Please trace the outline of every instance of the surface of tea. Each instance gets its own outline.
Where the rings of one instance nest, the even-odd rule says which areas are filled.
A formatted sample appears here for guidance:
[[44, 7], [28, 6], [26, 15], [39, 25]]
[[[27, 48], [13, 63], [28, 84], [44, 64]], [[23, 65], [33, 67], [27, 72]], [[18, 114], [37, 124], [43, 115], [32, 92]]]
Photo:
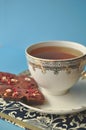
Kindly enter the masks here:
[[63, 47], [49, 46], [45, 47], [43, 47], [35, 49], [30, 52], [30, 55], [34, 56], [38, 58], [47, 59], [55, 59], [53, 60], [58, 59], [60, 60], [61, 59], [67, 59], [74, 58], [78, 56], [81, 56], [83, 53], [82, 52], [75, 49]]

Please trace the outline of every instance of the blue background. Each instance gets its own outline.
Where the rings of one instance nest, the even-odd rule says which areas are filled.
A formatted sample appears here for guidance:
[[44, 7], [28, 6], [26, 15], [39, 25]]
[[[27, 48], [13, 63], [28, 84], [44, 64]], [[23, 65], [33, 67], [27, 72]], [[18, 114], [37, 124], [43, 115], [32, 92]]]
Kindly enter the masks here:
[[[25, 49], [27, 46], [37, 42], [51, 40], [66, 40], [75, 41], [80, 43], [86, 45], [86, 0], [0, 0], [0, 71], [5, 71], [17, 74], [21, 72], [22, 71], [27, 69], [27, 66], [25, 54]], [[2, 130], [6, 129], [6, 121], [5, 123], [3, 122], [4, 128], [3, 126]], [[12, 127], [12, 129], [16, 129], [17, 130], [17, 127]], [[11, 127], [10, 123], [9, 125], [9, 129]]]
[[0, 130], [25, 130], [25, 129], [11, 123], [0, 119]]
[[86, 0], [0, 0], [0, 71], [6, 71], [18, 74], [19, 73], [24, 70], [27, 69], [27, 65], [25, 55], [25, 49], [27, 46], [37, 42], [49, 40], [65, 40], [76, 41], [82, 44], [86, 45]]

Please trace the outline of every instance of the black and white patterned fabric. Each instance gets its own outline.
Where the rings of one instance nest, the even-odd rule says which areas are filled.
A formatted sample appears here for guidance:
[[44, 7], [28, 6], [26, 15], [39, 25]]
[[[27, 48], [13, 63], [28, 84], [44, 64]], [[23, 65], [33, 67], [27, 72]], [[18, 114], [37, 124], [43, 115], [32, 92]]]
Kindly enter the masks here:
[[7, 114], [10, 116], [20, 120], [24, 122], [28, 122], [43, 129], [44, 130], [71, 130], [85, 130], [86, 128], [86, 111], [84, 111], [77, 113], [63, 115], [51, 114], [47, 114], [34, 111], [24, 106], [18, 102], [10, 101], [6, 101], [1, 98], [0, 99], [0, 112]]

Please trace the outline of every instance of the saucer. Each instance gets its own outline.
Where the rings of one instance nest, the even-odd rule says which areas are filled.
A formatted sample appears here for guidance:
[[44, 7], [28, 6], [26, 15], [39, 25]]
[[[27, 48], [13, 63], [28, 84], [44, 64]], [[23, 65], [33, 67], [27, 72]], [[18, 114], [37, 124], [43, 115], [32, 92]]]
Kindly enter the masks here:
[[21, 104], [26, 107], [35, 111], [44, 113], [49, 114], [68, 114], [76, 112], [78, 112], [82, 111], [86, 109], [86, 79], [81, 79], [74, 85], [76, 86], [74, 86], [64, 95], [58, 96], [54, 96], [50, 95], [42, 88], [40, 89], [43, 94], [44, 94], [46, 102], [45, 100], [45, 103], [42, 105], [38, 105], [30, 106], [20, 102], [20, 104]]

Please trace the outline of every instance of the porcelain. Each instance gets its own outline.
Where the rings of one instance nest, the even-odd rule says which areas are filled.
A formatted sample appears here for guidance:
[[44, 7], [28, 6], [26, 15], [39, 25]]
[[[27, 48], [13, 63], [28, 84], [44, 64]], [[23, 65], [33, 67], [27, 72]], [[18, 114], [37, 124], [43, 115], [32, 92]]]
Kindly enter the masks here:
[[46, 89], [41, 88], [41, 91], [44, 95], [46, 100], [45, 104], [41, 105], [38, 105], [30, 106], [20, 102], [20, 104], [21, 104], [26, 107], [31, 109], [32, 110], [43, 113], [50, 114], [69, 114], [79, 112], [85, 110], [86, 110], [86, 79], [82, 80], [83, 79], [80, 79], [75, 86], [70, 89], [68, 93], [64, 95], [58, 96], [49, 95], [45, 90]]
[[[75, 84], [79, 79], [84, 69], [86, 62], [86, 47], [80, 44], [75, 42], [65, 41], [50, 41], [48, 42], [43, 42], [31, 45], [32, 46], [27, 47], [25, 51], [28, 67], [28, 68], [30, 71], [33, 78], [35, 79], [39, 86], [40, 87], [44, 88], [47, 93], [51, 95], [62, 95], [68, 92], [68, 91], [71, 87], [75, 85]], [[78, 56], [75, 58], [63, 60], [53, 60], [38, 58], [35, 57], [30, 55], [31, 54], [27, 53], [36, 48], [43, 47], [45, 46], [59, 46], [73, 48], [78, 50], [82, 52], [83, 54], [80, 56]]]
[[[85, 130], [86, 128], [86, 108], [84, 111], [68, 114], [55, 114], [49, 113], [51, 114], [45, 113], [43, 113], [36, 111], [33, 110], [28, 108], [28, 106], [24, 106], [24, 104], [20, 104], [19, 102], [11, 101], [7, 101], [1, 98], [0, 99], [0, 120], [2, 117], [1, 115], [5, 114], [4, 113], [10, 117], [7, 120], [7, 116], [3, 116], [3, 120], [10, 122], [10, 120], [12, 124], [17, 125], [22, 127], [23, 125], [23, 129], [26, 128], [27, 124], [28, 122], [28, 124], [32, 124], [33, 126], [37, 126], [39, 128], [43, 130], [72, 130], [82, 129]], [[3, 128], [1, 127], [2, 125], [0, 124], [0, 128]], [[32, 127], [32, 130], [34, 130], [34, 127]], [[17, 121], [20, 120], [20, 122]], [[26, 125], [23, 124], [27, 123], [26, 124]], [[15, 122], [16, 119], [16, 124]]]

